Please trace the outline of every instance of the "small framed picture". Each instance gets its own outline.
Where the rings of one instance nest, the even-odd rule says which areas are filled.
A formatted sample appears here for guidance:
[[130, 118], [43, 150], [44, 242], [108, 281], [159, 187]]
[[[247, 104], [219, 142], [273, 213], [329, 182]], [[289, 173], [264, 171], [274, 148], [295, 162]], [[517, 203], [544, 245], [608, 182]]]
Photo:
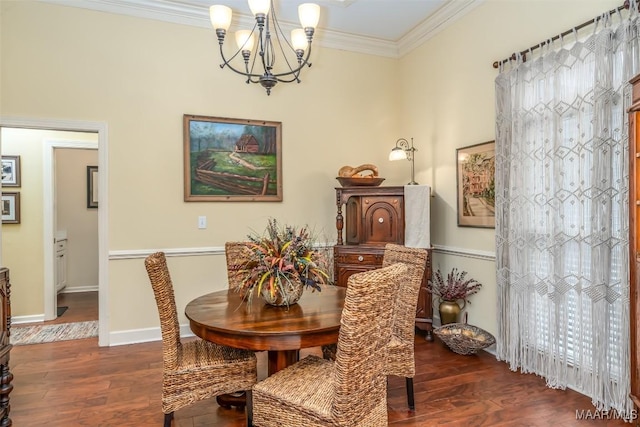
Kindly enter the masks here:
[[2, 224], [20, 224], [20, 192], [2, 192]]
[[87, 208], [98, 208], [98, 166], [87, 166]]
[[2, 187], [20, 187], [20, 156], [6, 155], [2, 155]]
[[488, 228], [495, 228], [495, 141], [491, 141], [470, 146], [456, 149], [457, 165], [457, 196], [458, 226]]

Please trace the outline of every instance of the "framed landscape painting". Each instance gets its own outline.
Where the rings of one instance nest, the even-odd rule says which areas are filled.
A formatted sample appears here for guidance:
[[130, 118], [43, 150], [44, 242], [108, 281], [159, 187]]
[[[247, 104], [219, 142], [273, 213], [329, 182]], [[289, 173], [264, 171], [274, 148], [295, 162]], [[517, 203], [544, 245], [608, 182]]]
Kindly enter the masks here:
[[282, 201], [282, 171], [281, 122], [185, 115], [183, 119], [184, 137], [184, 201]]
[[457, 196], [458, 226], [495, 228], [495, 141], [491, 141], [483, 143], [456, 149], [457, 165]]

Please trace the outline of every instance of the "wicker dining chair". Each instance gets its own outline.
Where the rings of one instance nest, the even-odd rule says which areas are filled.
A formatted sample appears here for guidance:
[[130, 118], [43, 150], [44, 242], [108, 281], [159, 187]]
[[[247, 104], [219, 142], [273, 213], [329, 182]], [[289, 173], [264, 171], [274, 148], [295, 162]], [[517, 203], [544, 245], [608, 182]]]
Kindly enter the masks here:
[[252, 389], [253, 407], [253, 426], [264, 427], [335, 426], [370, 427], [388, 425], [386, 376], [385, 363], [391, 331], [392, 300], [390, 290], [406, 275], [407, 267], [401, 263], [383, 268], [354, 274], [349, 277], [342, 314], [335, 362], [311, 355], [257, 383]]
[[225, 253], [226, 259], [228, 280], [229, 288], [234, 290], [241, 287], [243, 281], [246, 264], [250, 255], [249, 242], [242, 241], [225, 242]]
[[[383, 256], [383, 267], [398, 263], [406, 264], [408, 268], [406, 276], [397, 283], [397, 289], [392, 290], [394, 297], [392, 324], [392, 335], [389, 344], [389, 352], [386, 364], [387, 375], [405, 377], [408, 405], [411, 410], [415, 410], [413, 379], [415, 375], [415, 359], [414, 354], [415, 322], [416, 309], [419, 291], [428, 259], [428, 251], [420, 248], [410, 248], [395, 244], [386, 244]], [[323, 355], [324, 359], [335, 359], [336, 345], [322, 346]]]
[[257, 380], [257, 364], [255, 354], [252, 352], [219, 345], [199, 339], [182, 343], [181, 339], [173, 287], [164, 252], [158, 252], [148, 256], [145, 260], [145, 265], [154, 293], [160, 318], [163, 346], [163, 365], [162, 410], [164, 414], [164, 427], [171, 426], [174, 411], [198, 401], [222, 394], [231, 393], [243, 390], [249, 390]]
[[413, 379], [415, 375], [415, 322], [417, 302], [420, 288], [428, 260], [428, 250], [419, 248], [410, 248], [395, 244], [386, 244], [383, 259], [383, 267], [401, 262], [407, 266], [407, 274], [398, 284], [398, 288], [392, 292], [395, 296], [392, 320], [392, 332], [387, 361], [385, 367], [388, 375], [405, 377], [408, 405], [411, 410], [415, 410]]

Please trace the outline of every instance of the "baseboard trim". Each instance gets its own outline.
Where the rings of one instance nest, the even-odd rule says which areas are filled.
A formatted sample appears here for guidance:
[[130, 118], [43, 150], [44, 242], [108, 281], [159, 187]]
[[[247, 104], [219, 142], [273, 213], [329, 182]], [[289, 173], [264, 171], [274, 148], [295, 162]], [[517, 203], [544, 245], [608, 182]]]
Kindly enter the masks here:
[[12, 316], [11, 319], [11, 324], [14, 325], [28, 323], [44, 322], [44, 318], [45, 318], [44, 314], [38, 314], [38, 315], [16, 316]]
[[88, 285], [86, 286], [80, 286], [68, 287], [68, 286], [62, 289], [59, 293], [62, 294], [74, 293], [89, 292], [95, 292], [99, 291], [99, 289], [98, 285]]
[[[109, 342], [109, 346], [117, 346], [135, 344], [149, 342], [160, 341], [162, 340], [162, 336], [160, 327], [155, 327], [151, 328], [147, 328], [110, 332], [109, 335], [110, 339]], [[194, 335], [189, 326], [185, 324], [186, 325], [180, 325], [180, 332], [181, 338], [193, 337]]]

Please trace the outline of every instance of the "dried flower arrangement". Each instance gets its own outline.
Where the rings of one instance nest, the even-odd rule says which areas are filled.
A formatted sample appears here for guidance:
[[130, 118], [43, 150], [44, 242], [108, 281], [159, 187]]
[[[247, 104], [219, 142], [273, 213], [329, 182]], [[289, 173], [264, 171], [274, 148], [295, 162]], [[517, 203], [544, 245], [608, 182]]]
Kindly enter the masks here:
[[322, 254], [314, 250], [314, 240], [306, 226], [299, 229], [290, 225], [280, 226], [275, 219], [269, 219], [267, 227], [263, 234], [249, 234], [248, 239], [251, 253], [242, 271], [245, 275], [240, 290], [250, 302], [254, 293], [260, 294], [263, 289], [267, 290], [272, 297], [277, 293], [286, 294], [292, 291], [296, 281], [305, 286], [321, 292], [321, 285], [329, 284], [329, 276], [326, 269], [327, 262]]
[[428, 290], [434, 295], [444, 301], [453, 301], [462, 300], [469, 303], [468, 296], [477, 293], [483, 285], [477, 281], [466, 277], [468, 273], [465, 271], [459, 271], [454, 267], [445, 281], [442, 274], [438, 268], [434, 275], [434, 280], [429, 283]]

